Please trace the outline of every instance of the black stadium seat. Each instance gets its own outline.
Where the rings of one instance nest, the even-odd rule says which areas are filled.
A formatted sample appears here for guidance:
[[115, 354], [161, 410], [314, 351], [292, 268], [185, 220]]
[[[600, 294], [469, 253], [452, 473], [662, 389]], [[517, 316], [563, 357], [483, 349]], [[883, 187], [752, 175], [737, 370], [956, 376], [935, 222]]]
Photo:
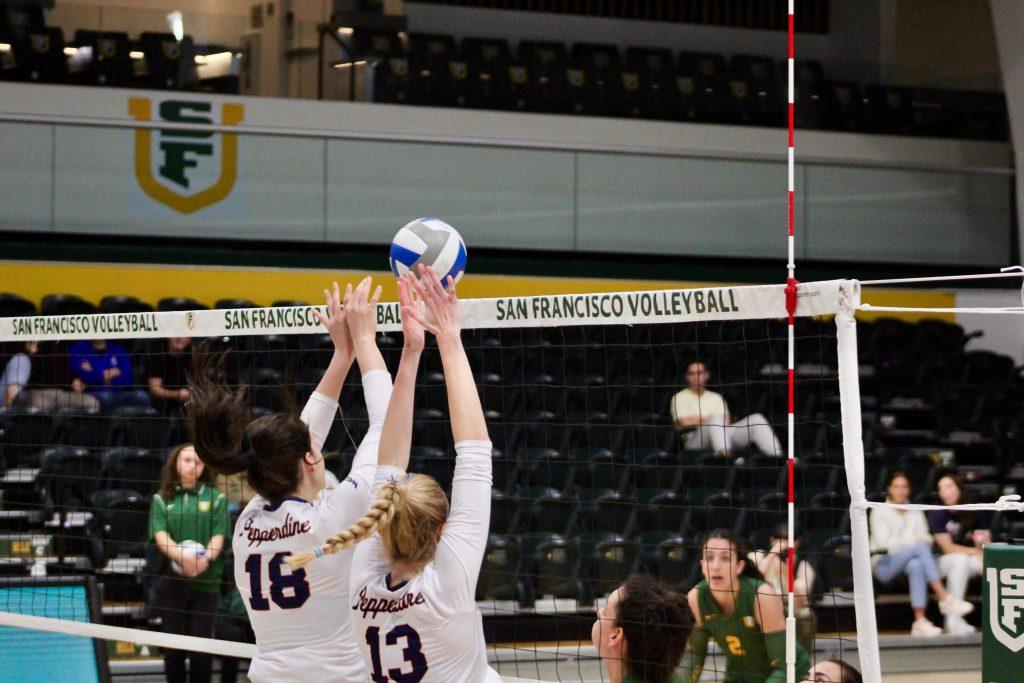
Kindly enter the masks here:
[[122, 87], [129, 86], [134, 83], [134, 69], [130, 55], [131, 45], [127, 33], [110, 31], [93, 31], [79, 29], [75, 34], [74, 42], [82, 57], [82, 51], [89, 51], [83, 58], [84, 64], [83, 71], [74, 75], [74, 80], [85, 84]]
[[139, 46], [145, 58], [146, 73], [142, 78], [142, 83], [147, 87], [159, 89], [188, 89], [194, 86], [198, 79], [195, 61], [195, 50], [192, 37], [185, 34], [179, 42], [172, 33], [142, 32], [139, 39]]
[[17, 406], [7, 409], [0, 417], [3, 431], [3, 458], [10, 467], [31, 463], [38, 452], [43, 448], [53, 443], [53, 416], [34, 407], [26, 406]]
[[518, 545], [513, 537], [491, 534], [488, 539], [476, 588], [476, 601], [495, 600], [522, 600], [523, 593], [517, 573], [518, 559]]
[[109, 314], [115, 313], [151, 312], [154, 310], [152, 306], [144, 302], [133, 296], [119, 295], [104, 296], [100, 302], [99, 309], [99, 313]]
[[159, 488], [165, 455], [161, 452], [138, 448], [118, 447], [104, 451], [102, 457], [103, 489], [128, 489], [149, 495]]
[[170, 311], [184, 311], [205, 310], [209, 307], [189, 297], [167, 297], [159, 300], [157, 304], [157, 311], [163, 312]]
[[31, 316], [36, 314], [36, 307], [32, 302], [16, 294], [4, 293], [0, 293], [0, 317]]
[[40, 471], [37, 483], [48, 511], [55, 510], [63, 514], [71, 510], [86, 509], [90, 504], [90, 497], [100, 488], [102, 460], [99, 452], [66, 446], [55, 446], [45, 450], [41, 455]]
[[106, 489], [95, 492], [90, 500], [94, 513], [89, 526], [90, 534], [90, 557], [95, 567], [103, 568], [112, 557], [131, 557], [140, 558], [144, 556], [148, 533], [150, 497], [133, 490], [119, 489]]
[[92, 314], [97, 312], [95, 305], [87, 301], [76, 295], [70, 294], [51, 294], [44, 297], [41, 302], [40, 310], [40, 314], [49, 316], [56, 315], [77, 315]]
[[16, 62], [15, 75], [21, 80], [48, 83], [61, 83], [67, 80], [68, 73], [67, 58], [64, 51], [65, 45], [63, 31], [57, 27], [31, 27], [26, 32], [23, 40], [16, 40], [12, 46]]

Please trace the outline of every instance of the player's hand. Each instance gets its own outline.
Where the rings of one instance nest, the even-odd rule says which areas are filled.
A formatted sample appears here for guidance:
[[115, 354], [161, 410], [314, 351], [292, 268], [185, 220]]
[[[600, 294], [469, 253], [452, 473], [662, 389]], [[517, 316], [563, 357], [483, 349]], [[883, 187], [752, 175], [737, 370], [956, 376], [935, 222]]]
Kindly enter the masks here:
[[372, 278], [366, 277], [358, 285], [353, 292], [350, 287], [346, 292], [345, 307], [349, 331], [354, 342], [364, 342], [368, 341], [374, 343], [377, 328], [376, 309], [381, 293], [381, 288], [379, 284], [371, 296]]
[[210, 563], [209, 559], [205, 555], [197, 557], [196, 568], [196, 576], [200, 575], [204, 573], [209, 569]]
[[414, 351], [421, 351], [425, 344], [425, 330], [424, 326], [417, 317], [419, 313], [419, 304], [416, 299], [411, 281], [415, 279], [411, 273], [406, 273], [405, 278], [399, 278], [397, 282], [399, 304], [401, 309], [402, 328], [405, 348]]
[[444, 338], [459, 338], [461, 327], [461, 317], [453, 278], [448, 277], [444, 288], [432, 268], [420, 265], [420, 278], [410, 278], [419, 296], [425, 302], [426, 316], [417, 309], [413, 309], [421, 324], [440, 340]]
[[85, 390], [85, 385], [80, 378], [74, 378], [71, 384], [72, 390], [77, 393], [83, 393]]
[[178, 398], [180, 402], [185, 403], [189, 401], [191, 395], [188, 388], [182, 388], [178, 390]]
[[[324, 326], [331, 337], [335, 347], [336, 352], [348, 356], [353, 355], [353, 345], [346, 319], [346, 311], [342, 305], [342, 300], [338, 284], [333, 282], [333, 292], [325, 289], [324, 292], [326, 300], [326, 315], [315, 308], [311, 310], [314, 317]], [[346, 290], [346, 296], [351, 290], [350, 284]]]
[[181, 561], [182, 574], [189, 578], [195, 577], [200, 573], [199, 568], [199, 562], [201, 559], [205, 559], [191, 552], [182, 552]]

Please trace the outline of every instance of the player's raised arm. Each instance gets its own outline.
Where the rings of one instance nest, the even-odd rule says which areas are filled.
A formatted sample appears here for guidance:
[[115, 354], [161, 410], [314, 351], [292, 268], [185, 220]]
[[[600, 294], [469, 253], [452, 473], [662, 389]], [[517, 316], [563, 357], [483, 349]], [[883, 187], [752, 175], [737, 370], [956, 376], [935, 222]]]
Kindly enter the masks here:
[[420, 319], [415, 316], [416, 310], [412, 292], [407, 282], [400, 279], [397, 284], [399, 300], [402, 309], [403, 349], [391, 399], [388, 404], [381, 440], [378, 466], [395, 468], [404, 471], [408, 466], [411, 444], [415, 386], [419, 363], [425, 341], [424, 329]]
[[448, 277], [447, 289], [443, 288], [433, 269], [420, 266], [420, 279], [407, 275], [407, 281], [414, 285], [425, 304], [429, 315], [425, 315], [417, 309], [410, 309], [422, 325], [436, 336], [445, 376], [453, 435], [455, 443], [468, 440], [489, 440], [486, 423], [473, 375], [461, 339], [461, 318], [453, 279]]
[[[316, 309], [312, 309], [313, 316], [319, 320], [331, 337], [335, 350], [330, 362], [315, 390], [310, 396], [301, 414], [301, 419], [309, 428], [311, 443], [317, 452], [321, 451], [331, 428], [338, 406], [338, 401], [344, 381], [351, 367], [354, 357], [353, 344], [346, 321], [346, 313], [338, 284], [336, 281], [333, 285], [333, 291], [325, 289], [326, 313], [322, 314]], [[351, 284], [346, 286], [345, 300], [352, 294]]]
[[[377, 463], [379, 445], [384, 421], [392, 390], [392, 382], [383, 357], [376, 344], [376, 310], [381, 291], [379, 285], [371, 296], [372, 280], [367, 276], [346, 299], [346, 319], [361, 376], [369, 423], [369, 427], [357, 450], [350, 474], [365, 495], [369, 496], [369, 490]], [[365, 502], [359, 514], [365, 511]]]
[[451, 603], [461, 609], [467, 609], [474, 605], [474, 594], [488, 535], [491, 500], [492, 470], [492, 445], [489, 439], [483, 412], [469, 363], [461, 341], [461, 318], [453, 281], [449, 277], [447, 291], [440, 283], [432, 269], [421, 269], [419, 279], [414, 283], [426, 306], [427, 316], [415, 311], [421, 323], [436, 336], [446, 380], [452, 428], [457, 456], [452, 488], [452, 504], [434, 560], [436, 569], [451, 597]]

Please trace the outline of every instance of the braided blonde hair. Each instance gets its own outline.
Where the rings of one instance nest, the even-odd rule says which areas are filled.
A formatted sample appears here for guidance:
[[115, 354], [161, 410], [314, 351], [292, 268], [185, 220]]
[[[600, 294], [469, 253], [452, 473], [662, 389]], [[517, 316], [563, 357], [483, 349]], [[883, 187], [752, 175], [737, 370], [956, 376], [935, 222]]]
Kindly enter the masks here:
[[381, 487], [378, 497], [367, 513], [353, 524], [325, 541], [321, 547], [289, 556], [288, 561], [293, 570], [301, 568], [317, 557], [342, 551], [379, 532], [384, 547], [391, 561], [404, 561], [416, 567], [422, 567], [432, 560], [436, 549], [439, 533], [448, 516], [448, 501], [444, 491], [434, 478], [424, 475], [416, 475], [403, 482], [390, 482]]

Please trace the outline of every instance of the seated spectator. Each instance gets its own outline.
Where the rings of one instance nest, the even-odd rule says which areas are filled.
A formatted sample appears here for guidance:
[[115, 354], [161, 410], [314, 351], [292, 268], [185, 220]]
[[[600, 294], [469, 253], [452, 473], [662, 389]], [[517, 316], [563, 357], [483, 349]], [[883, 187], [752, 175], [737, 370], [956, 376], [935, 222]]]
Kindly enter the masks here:
[[862, 683], [863, 679], [861, 673], [854, 667], [841, 659], [826, 659], [817, 663], [810, 671], [803, 683]]
[[77, 392], [80, 385], [86, 393], [97, 398], [105, 411], [124, 405], [149, 406], [149, 396], [145, 391], [133, 387], [133, 372], [131, 359], [127, 351], [118, 344], [104, 340], [84, 340], [74, 343], [69, 349], [69, 367], [74, 377], [73, 386]]
[[33, 370], [32, 357], [38, 353], [39, 342], [29, 341], [22, 344], [18, 352], [8, 361], [0, 378], [0, 406], [26, 405], [35, 407], [46, 412], [52, 412], [59, 408], [74, 406], [90, 410], [99, 410], [100, 402], [93, 396], [83, 393], [81, 386], [70, 388], [32, 386], [30, 381]]
[[[218, 604], [223, 567], [220, 558], [225, 539], [231, 532], [225, 495], [212, 484], [212, 471], [205, 468], [191, 443], [174, 448], [164, 465], [160, 490], [153, 496], [150, 514], [150, 535], [157, 547], [168, 559], [167, 568], [155, 583], [155, 607], [160, 615], [164, 632], [211, 638], [214, 633], [214, 617]], [[166, 648], [163, 653], [167, 681], [210, 681], [212, 655]], [[186, 674], [186, 658], [190, 662]]]
[[733, 421], [723, 396], [706, 388], [711, 376], [704, 362], [696, 361], [689, 364], [686, 373], [687, 387], [672, 397], [671, 408], [674, 423], [678, 429], [687, 432], [684, 443], [686, 449], [712, 448], [717, 454], [728, 456], [735, 449], [741, 449], [753, 444], [763, 453], [772, 456], [783, 456], [783, 450], [780, 442], [766, 418], [758, 413]]
[[[947, 616], [947, 631], [957, 633], [955, 620], [951, 629], [950, 617], [955, 615], [964, 624], [961, 616], [973, 610], [973, 605], [947, 590], [940, 579], [940, 571], [932, 554], [932, 541], [923, 511], [889, 508], [873, 508], [869, 518], [872, 559], [876, 578], [885, 583], [892, 581], [898, 574], [905, 573], [909, 579], [911, 604], [915, 617], [910, 635], [918, 637], [935, 637], [942, 631], [924, 616], [927, 603], [927, 589], [929, 584], [939, 600], [940, 611]], [[911, 490], [909, 479], [905, 472], [897, 471], [890, 475], [886, 488], [888, 503], [905, 504], [909, 502]]]
[[592, 631], [592, 640], [601, 658], [610, 683], [683, 683], [684, 679], [675, 671], [680, 662], [693, 621], [684, 597], [667, 589], [651, 576], [642, 574], [630, 575], [622, 586], [612, 593], [598, 612]]
[[[981, 511], [957, 511], [938, 510], [929, 512], [928, 519], [930, 530], [941, 554], [938, 561], [939, 572], [946, 580], [946, 585], [950, 595], [960, 600], [964, 599], [970, 578], [981, 575], [983, 567], [983, 546], [991, 541], [991, 535], [988, 529], [990, 519], [988, 513]], [[957, 505], [971, 502], [965, 494], [961, 480], [952, 474], [948, 474], [938, 479], [936, 490], [942, 505]], [[946, 629], [948, 633], [963, 634], [972, 633], [976, 630], [959, 615], [947, 614], [946, 619]]]
[[191, 341], [189, 337], [172, 337], [167, 340], [167, 346], [164, 352], [156, 353], [149, 359], [148, 380], [149, 393], [154, 406], [167, 415], [179, 415], [190, 397], [187, 375], [191, 364], [191, 356], [189, 352]]
[[[749, 560], [761, 573], [765, 582], [772, 586], [780, 596], [788, 594], [788, 526], [784, 523], [780, 523], [771, 531], [770, 548], [766, 551], [753, 551], [748, 556]], [[794, 605], [797, 622], [797, 639], [808, 652], [813, 651], [813, 641], [815, 630], [815, 622], [813, 613], [809, 606], [817, 574], [811, 563], [801, 557], [801, 549], [798, 542], [794, 584]]]

